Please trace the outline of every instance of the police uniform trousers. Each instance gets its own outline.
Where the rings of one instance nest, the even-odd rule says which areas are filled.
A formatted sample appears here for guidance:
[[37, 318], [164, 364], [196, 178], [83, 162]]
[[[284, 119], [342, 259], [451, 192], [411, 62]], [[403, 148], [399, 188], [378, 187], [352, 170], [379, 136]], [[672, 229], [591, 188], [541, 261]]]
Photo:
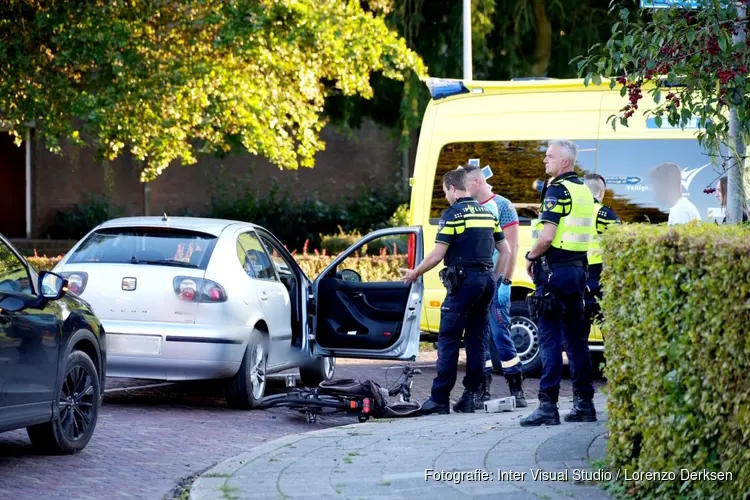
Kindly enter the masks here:
[[492, 272], [488, 269], [467, 267], [464, 281], [459, 288], [447, 296], [441, 307], [441, 318], [438, 341], [437, 375], [433, 381], [431, 399], [440, 404], [449, 404], [450, 394], [457, 380], [458, 357], [462, 338], [465, 331], [466, 373], [463, 384], [467, 391], [476, 392], [483, 380], [483, 373], [485, 361], [485, 330], [487, 326], [489, 309], [495, 290]]
[[541, 265], [537, 262], [534, 266], [535, 295], [539, 297], [550, 296], [555, 299], [555, 305], [550, 312], [541, 314], [538, 320], [540, 345], [542, 360], [542, 373], [539, 392], [546, 394], [552, 402], [557, 402], [563, 367], [562, 349], [565, 349], [569, 362], [574, 394], [586, 400], [593, 398], [594, 391], [591, 381], [592, 367], [588, 344], [589, 329], [584, 307], [584, 298], [586, 286], [586, 272], [583, 266], [558, 264], [552, 266], [550, 277], [541, 270]]

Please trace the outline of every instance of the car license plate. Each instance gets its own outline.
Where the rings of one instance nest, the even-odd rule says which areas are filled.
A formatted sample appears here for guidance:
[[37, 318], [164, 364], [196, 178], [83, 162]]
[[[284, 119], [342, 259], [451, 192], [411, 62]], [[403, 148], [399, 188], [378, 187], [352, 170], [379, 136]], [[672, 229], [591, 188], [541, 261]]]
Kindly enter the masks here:
[[123, 355], [160, 355], [162, 338], [160, 336], [140, 335], [107, 334], [106, 340], [108, 354]]

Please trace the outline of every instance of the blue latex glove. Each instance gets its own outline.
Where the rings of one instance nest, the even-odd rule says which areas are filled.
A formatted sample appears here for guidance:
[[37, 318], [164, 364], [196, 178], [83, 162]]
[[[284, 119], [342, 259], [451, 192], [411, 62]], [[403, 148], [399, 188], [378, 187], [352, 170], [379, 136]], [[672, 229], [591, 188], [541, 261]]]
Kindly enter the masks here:
[[511, 292], [511, 285], [506, 285], [500, 282], [497, 288], [497, 294], [498, 300], [501, 304], [510, 302]]

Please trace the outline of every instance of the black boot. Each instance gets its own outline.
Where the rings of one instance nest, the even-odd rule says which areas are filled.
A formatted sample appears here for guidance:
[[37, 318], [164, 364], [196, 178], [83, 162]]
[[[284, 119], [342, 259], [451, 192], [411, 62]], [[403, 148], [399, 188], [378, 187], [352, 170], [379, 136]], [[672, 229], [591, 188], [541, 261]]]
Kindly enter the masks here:
[[453, 407], [453, 411], [459, 413], [475, 413], [475, 398], [476, 393], [465, 390], [460, 398]]
[[567, 422], [593, 422], [597, 421], [596, 411], [592, 399], [586, 400], [578, 396], [574, 396], [574, 408], [563, 419]]
[[550, 397], [547, 394], [539, 392], [539, 396], [540, 406], [528, 416], [520, 420], [520, 425], [524, 427], [546, 425], [559, 425], [560, 423], [559, 413], [557, 407], [557, 403], [553, 403]]
[[492, 372], [488, 371], [484, 373], [484, 381], [480, 391], [480, 396], [482, 401], [486, 401], [491, 399], [490, 387], [492, 382]]
[[478, 390], [475, 394], [474, 401], [474, 406], [475, 410], [484, 410], [484, 401], [491, 400], [490, 387], [492, 380], [492, 376], [491, 372], [485, 372], [483, 381]]
[[420, 412], [419, 413], [420, 415], [443, 414], [449, 414], [450, 412], [449, 404], [442, 404], [436, 402], [430, 398], [423, 404]]
[[516, 374], [506, 375], [506, 377], [511, 395], [515, 397], [516, 403], [516, 407], [520, 408], [524, 408], [528, 406], [523, 390], [522, 384], [523, 376], [521, 372]]

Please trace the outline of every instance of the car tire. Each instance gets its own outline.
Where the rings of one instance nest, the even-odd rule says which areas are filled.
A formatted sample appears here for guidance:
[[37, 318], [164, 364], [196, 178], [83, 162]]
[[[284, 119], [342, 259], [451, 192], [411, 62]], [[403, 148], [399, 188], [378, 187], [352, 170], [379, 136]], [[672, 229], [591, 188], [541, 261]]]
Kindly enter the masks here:
[[57, 415], [52, 421], [28, 427], [27, 432], [33, 446], [43, 452], [51, 454], [72, 454], [84, 449], [92, 437], [96, 426], [101, 399], [101, 390], [98, 372], [91, 358], [82, 351], [74, 350], [68, 356], [61, 384], [56, 395]]
[[257, 407], [264, 396], [267, 383], [268, 342], [265, 334], [259, 330], [254, 329], [251, 334], [241, 365], [236, 375], [226, 381], [225, 390], [225, 399], [229, 407], [233, 409], [248, 410]]
[[522, 362], [524, 374], [528, 376], [536, 376], [540, 374], [542, 366], [541, 352], [539, 340], [539, 329], [537, 323], [531, 320], [527, 303], [524, 301], [513, 301], [510, 308], [511, 324], [511, 335]]
[[336, 365], [336, 357], [318, 357], [312, 364], [306, 367], [300, 367], [299, 371], [302, 384], [306, 387], [317, 387], [321, 382], [331, 380], [334, 376]]

